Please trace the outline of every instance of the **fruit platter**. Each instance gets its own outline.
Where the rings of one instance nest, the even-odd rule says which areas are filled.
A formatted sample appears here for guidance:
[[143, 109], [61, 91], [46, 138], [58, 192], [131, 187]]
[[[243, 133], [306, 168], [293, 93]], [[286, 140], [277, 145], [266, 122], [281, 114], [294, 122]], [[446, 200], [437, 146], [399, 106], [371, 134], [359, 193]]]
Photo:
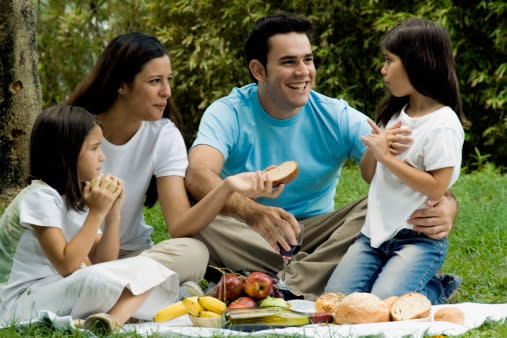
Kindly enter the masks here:
[[[291, 304], [284, 299], [283, 295], [278, 288], [278, 280], [262, 272], [251, 272], [246, 276], [232, 272], [224, 272], [218, 283], [207, 291], [205, 295], [187, 297], [158, 311], [154, 317], [154, 322], [162, 322], [171, 320], [184, 315], [188, 315], [194, 326], [219, 328], [224, 327], [238, 319], [239, 314], [246, 321], [245, 317], [254, 318], [259, 321], [261, 316], [269, 316], [275, 309], [278, 314], [285, 309], [290, 309]], [[289, 311], [294, 316], [295, 311]], [[262, 323], [267, 326], [271, 323]]]

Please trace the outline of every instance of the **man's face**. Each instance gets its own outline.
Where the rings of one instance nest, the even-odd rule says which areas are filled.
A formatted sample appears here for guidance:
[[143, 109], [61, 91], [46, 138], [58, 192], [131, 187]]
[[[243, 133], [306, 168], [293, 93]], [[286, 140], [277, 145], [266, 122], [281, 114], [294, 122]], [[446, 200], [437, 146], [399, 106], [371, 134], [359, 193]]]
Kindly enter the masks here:
[[310, 42], [306, 34], [292, 32], [284, 34], [277, 34], [271, 37], [268, 42], [270, 49], [267, 56], [267, 61], [266, 70], [263, 78], [259, 80], [259, 99], [265, 110], [271, 115], [276, 118], [284, 119], [295, 115], [307, 102], [315, 80], [315, 69]]

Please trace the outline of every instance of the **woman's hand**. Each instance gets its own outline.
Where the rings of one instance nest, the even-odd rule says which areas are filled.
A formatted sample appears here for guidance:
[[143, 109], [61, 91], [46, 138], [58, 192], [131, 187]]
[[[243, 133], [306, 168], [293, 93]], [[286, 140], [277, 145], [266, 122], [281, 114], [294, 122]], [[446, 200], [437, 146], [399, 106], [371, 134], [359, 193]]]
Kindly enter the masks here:
[[251, 198], [264, 197], [277, 198], [283, 190], [284, 186], [283, 184], [274, 189], [272, 181], [268, 174], [264, 172], [270, 168], [262, 171], [240, 173], [226, 178], [224, 182], [232, 191], [240, 193], [243, 195]]

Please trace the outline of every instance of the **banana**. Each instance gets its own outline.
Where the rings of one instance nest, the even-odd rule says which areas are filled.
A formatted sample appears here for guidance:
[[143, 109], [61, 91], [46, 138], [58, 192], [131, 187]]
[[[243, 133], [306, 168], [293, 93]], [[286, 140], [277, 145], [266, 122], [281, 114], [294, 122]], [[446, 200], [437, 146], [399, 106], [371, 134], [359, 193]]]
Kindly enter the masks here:
[[191, 296], [193, 297], [189, 297], [183, 298], [182, 302], [186, 309], [189, 314], [193, 316], [199, 316], [199, 313], [205, 309], [200, 305], [200, 304], [198, 300], [198, 296]]
[[199, 317], [217, 318], [221, 317], [221, 315], [215, 312], [207, 310], [204, 310], [199, 313]]
[[199, 304], [206, 310], [214, 312], [220, 315], [224, 312], [227, 306], [226, 303], [222, 301], [217, 298], [210, 296], [199, 296], [198, 299]]
[[178, 302], [172, 304], [162, 309], [156, 313], [154, 317], [154, 321], [157, 322], [167, 321], [183, 315], [187, 314], [187, 310], [182, 301], [178, 301]]

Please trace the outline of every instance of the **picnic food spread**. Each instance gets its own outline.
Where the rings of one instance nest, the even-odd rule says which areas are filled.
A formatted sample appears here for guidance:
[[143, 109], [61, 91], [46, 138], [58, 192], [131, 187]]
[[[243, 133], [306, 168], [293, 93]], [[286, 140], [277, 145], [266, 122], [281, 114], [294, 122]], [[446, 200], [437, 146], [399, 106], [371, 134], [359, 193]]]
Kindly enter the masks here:
[[[280, 327], [300, 326], [314, 323], [351, 324], [412, 320], [430, 320], [431, 303], [423, 294], [416, 292], [410, 292], [400, 296], [392, 297], [383, 300], [372, 294], [368, 293], [356, 292], [346, 295], [336, 292], [329, 292], [321, 295], [315, 302], [315, 312], [294, 311], [277, 288], [277, 280], [262, 272], [253, 272], [245, 276], [233, 272], [227, 273], [223, 272], [221, 279], [206, 295], [187, 297], [159, 311], [153, 319], [157, 322], [170, 320], [183, 315], [188, 314], [194, 326], [225, 328], [242, 331], [252, 331]], [[434, 320], [440, 320], [463, 324], [464, 320], [463, 312], [456, 308], [449, 307], [439, 310], [435, 315]]]

